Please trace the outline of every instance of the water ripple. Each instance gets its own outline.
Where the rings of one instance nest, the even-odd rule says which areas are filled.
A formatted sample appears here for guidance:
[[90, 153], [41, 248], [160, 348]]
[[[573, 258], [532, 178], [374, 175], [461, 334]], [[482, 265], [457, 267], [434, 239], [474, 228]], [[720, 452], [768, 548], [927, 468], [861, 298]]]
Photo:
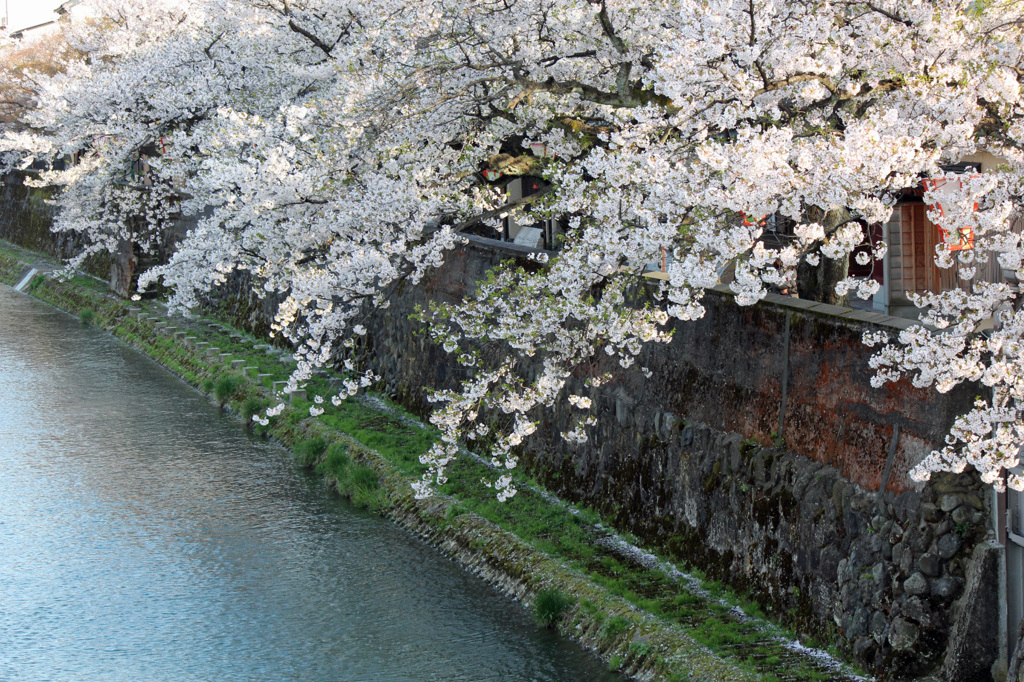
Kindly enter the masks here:
[[326, 492], [321, 484], [295, 469], [287, 453], [256, 440], [163, 370], [101, 333], [9, 289], [0, 289], [0, 680], [611, 680], [599, 663], [577, 648], [536, 627], [521, 610], [391, 523], [353, 509]]

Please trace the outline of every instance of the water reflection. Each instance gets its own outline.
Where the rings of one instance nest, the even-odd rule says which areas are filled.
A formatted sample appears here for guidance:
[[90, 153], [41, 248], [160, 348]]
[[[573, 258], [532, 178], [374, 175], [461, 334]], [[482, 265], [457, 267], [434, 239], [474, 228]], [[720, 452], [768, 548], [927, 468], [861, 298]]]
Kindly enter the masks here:
[[346, 506], [309, 477], [295, 471], [287, 452], [248, 438], [242, 429], [166, 372], [104, 334], [3, 286], [0, 291], [0, 679], [149, 680], [612, 680], [597, 660], [533, 625], [527, 614], [394, 525]]

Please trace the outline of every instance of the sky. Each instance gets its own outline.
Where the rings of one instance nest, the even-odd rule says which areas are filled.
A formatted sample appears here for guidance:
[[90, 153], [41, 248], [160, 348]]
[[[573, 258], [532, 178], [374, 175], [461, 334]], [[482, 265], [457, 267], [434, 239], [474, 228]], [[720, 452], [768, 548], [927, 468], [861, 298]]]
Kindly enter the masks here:
[[0, 16], [6, 14], [9, 18], [9, 27], [13, 30], [18, 30], [54, 19], [53, 9], [60, 5], [65, 0], [0, 0]]

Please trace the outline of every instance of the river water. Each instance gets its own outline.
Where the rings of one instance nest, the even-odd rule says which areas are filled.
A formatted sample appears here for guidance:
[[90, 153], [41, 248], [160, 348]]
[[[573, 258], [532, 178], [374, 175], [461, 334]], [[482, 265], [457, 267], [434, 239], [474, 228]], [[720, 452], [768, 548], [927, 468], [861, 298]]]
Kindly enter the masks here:
[[0, 285], [0, 680], [606, 680], [615, 679], [594, 657], [536, 625], [524, 611], [392, 523], [350, 507], [296, 467], [284, 449], [250, 438], [239, 425], [160, 367], [105, 334], [14, 290]]

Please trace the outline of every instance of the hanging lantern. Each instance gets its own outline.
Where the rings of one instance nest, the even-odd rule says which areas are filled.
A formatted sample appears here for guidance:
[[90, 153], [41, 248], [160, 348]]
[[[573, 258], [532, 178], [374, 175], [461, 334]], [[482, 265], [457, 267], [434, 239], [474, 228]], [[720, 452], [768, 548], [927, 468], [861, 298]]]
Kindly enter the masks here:
[[[974, 245], [974, 233], [972, 227], [965, 227], [955, 231], [944, 229], [940, 224], [936, 224], [940, 234], [941, 239], [947, 250], [952, 251], [972, 249]], [[928, 206], [933, 211], [937, 209], [941, 215], [945, 215], [941, 201], [942, 197], [950, 195], [955, 191], [962, 188], [963, 184], [962, 180], [948, 180], [944, 178], [922, 180], [925, 189], [939, 194], [940, 201]], [[973, 210], [977, 211], [978, 206], [976, 201], [973, 206]], [[979, 177], [975, 175], [970, 177]]]

